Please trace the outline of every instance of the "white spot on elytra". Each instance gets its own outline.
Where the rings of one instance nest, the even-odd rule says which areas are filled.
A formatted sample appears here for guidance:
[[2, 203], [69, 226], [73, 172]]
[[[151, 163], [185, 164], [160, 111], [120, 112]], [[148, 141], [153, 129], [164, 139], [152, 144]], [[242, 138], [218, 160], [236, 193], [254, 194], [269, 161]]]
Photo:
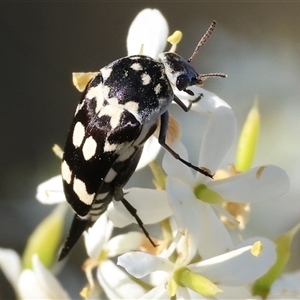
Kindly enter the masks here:
[[95, 155], [97, 147], [97, 143], [92, 136], [91, 136], [86, 139], [82, 148], [82, 152], [85, 160], [89, 160], [90, 159]]
[[100, 112], [99, 117], [106, 115], [110, 117], [110, 124], [112, 128], [113, 129], [119, 125], [121, 114], [123, 113], [124, 109], [121, 108], [116, 105], [114, 105], [110, 103], [110, 105], [107, 105], [102, 108]]
[[90, 194], [87, 192], [85, 183], [81, 180], [77, 178], [75, 178], [73, 184], [73, 189], [74, 191], [77, 195], [80, 200], [87, 205], [91, 205], [94, 199], [94, 197], [95, 193], [91, 194]]
[[131, 101], [129, 101], [124, 104], [124, 109], [125, 109], [134, 115], [138, 114], [138, 112], [139, 104], [137, 102]]
[[149, 75], [145, 73], [144, 72], [141, 76], [142, 81], [143, 85], [147, 85], [151, 82], [151, 78], [150, 75]]
[[104, 147], [104, 152], [111, 152], [116, 150], [118, 146], [119, 148], [120, 146], [120, 144], [111, 144], [107, 141], [106, 140]]
[[105, 80], [110, 76], [113, 69], [110, 67], [106, 68], [108, 67], [105, 67], [100, 70], [100, 71], [102, 75], [103, 79], [104, 80]]
[[154, 88], [155, 93], [158, 94], [160, 93], [161, 89], [161, 84], [157, 84]]
[[69, 166], [65, 160], [62, 163], [61, 168], [62, 176], [63, 180], [67, 182], [69, 184], [71, 183], [72, 175], [72, 173]]
[[99, 97], [99, 100], [103, 101], [102, 88], [102, 83], [100, 83], [100, 84], [94, 87], [91, 87], [88, 91], [85, 96], [85, 98], [90, 99], [96, 98], [97, 100]]
[[102, 88], [102, 91], [104, 99], [105, 99], [110, 102], [109, 94], [110, 90], [110, 87], [106, 85], [105, 84]]
[[73, 144], [75, 147], [80, 147], [81, 144], [84, 138], [85, 133], [85, 129], [82, 123], [81, 122], [77, 122], [74, 127], [73, 134], [72, 138]]
[[134, 63], [130, 66], [133, 70], [138, 71], [143, 69], [143, 68], [140, 63]]

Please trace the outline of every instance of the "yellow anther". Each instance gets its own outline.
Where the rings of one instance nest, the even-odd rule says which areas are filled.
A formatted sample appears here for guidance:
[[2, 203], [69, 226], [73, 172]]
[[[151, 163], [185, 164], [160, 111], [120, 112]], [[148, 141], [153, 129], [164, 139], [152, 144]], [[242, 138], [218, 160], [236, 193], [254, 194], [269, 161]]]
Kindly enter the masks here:
[[254, 243], [251, 249], [251, 254], [256, 257], [260, 255], [263, 249], [263, 245], [261, 241], [258, 241]]
[[172, 34], [172, 35], [168, 37], [167, 41], [173, 45], [175, 45], [179, 43], [182, 37], [182, 32], [178, 30], [176, 31]]

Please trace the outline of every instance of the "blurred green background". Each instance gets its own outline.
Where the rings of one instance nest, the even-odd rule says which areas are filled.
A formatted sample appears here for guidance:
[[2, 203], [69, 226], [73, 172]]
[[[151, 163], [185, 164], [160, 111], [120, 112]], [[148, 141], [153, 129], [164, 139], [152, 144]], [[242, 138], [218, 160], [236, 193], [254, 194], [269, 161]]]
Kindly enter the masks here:
[[[193, 61], [194, 68], [201, 73], [220, 71], [228, 74], [227, 80], [213, 79], [206, 81], [205, 88], [217, 94], [231, 105], [237, 117], [239, 131], [257, 94], [262, 117], [261, 133], [254, 165], [275, 164], [285, 169], [291, 178], [291, 193], [273, 202], [253, 205], [249, 228], [243, 235], [264, 235], [272, 238], [289, 229], [300, 220], [300, 129], [300, 83], [300, 2], [200, 2], [171, 2], [121, 1], [71, 2], [11, 2], [0, 2], [0, 64], [1, 68], [0, 149], [0, 247], [12, 248], [22, 253], [29, 233], [54, 208], [43, 206], [35, 200], [36, 185], [59, 173], [60, 163], [51, 150], [54, 143], [63, 146], [80, 95], [72, 85], [71, 73], [75, 71], [96, 71], [108, 63], [126, 54], [126, 38], [128, 29], [133, 19], [140, 10], [147, 7], [159, 9], [168, 20], [170, 33], [178, 29], [183, 32], [183, 38], [176, 52], [185, 57], [189, 57], [199, 39], [214, 19], [218, 22], [217, 28], [208, 42]], [[60, 280], [74, 298], [85, 282], [84, 277], [74, 278], [60, 274]], [[151, 173], [146, 169], [133, 176], [130, 185], [151, 186]], [[299, 269], [300, 233], [293, 244], [292, 262], [287, 270]], [[183, 142], [192, 146], [196, 131], [187, 121], [183, 127]], [[0, 298], [13, 297], [4, 277], [0, 275]], [[234, 147], [224, 162], [224, 166], [234, 161], [235, 151]], [[196, 161], [197, 149], [189, 146], [192, 161]], [[183, 121], [182, 112], [172, 107], [172, 112]], [[85, 257], [73, 254], [81, 263]], [[79, 271], [71, 266], [68, 274]]]

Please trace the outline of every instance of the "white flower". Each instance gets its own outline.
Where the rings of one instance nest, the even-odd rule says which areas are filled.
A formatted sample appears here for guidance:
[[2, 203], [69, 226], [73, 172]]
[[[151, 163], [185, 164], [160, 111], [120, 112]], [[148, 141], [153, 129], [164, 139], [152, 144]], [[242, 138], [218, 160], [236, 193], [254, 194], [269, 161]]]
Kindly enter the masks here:
[[[228, 232], [215, 213], [212, 208], [212, 204], [217, 208], [221, 210], [217, 205], [224, 201], [248, 203], [274, 199], [281, 196], [287, 192], [289, 188], [289, 179], [285, 171], [275, 166], [266, 166], [254, 168], [235, 176], [220, 180], [212, 180], [199, 173], [194, 176], [190, 168], [177, 161], [168, 153], [166, 153], [163, 160], [163, 167], [168, 175], [166, 185], [170, 206], [172, 210], [180, 232], [184, 234], [187, 230], [193, 241], [195, 252], [197, 247], [202, 258], [208, 258], [223, 253], [228, 249], [232, 249], [232, 242]], [[215, 98], [208, 103], [205, 103], [206, 108], [212, 112], [205, 130], [199, 155], [198, 166], [208, 168], [213, 174], [217, 170], [226, 154], [230, 148], [235, 137], [236, 129], [236, 121], [233, 113], [231, 109], [217, 98]], [[171, 146], [183, 159], [188, 160], [187, 151], [181, 143], [177, 142]], [[202, 99], [199, 104], [198, 109], [201, 104]]]
[[292, 273], [287, 273], [283, 274], [280, 278], [275, 281], [271, 288], [270, 294], [269, 294], [267, 299], [300, 299], [300, 270], [297, 271]]
[[22, 299], [70, 299], [68, 294], [61, 285], [58, 281], [49, 270], [44, 267], [44, 266], [40, 261], [37, 255], [33, 255], [32, 259], [32, 263], [33, 269], [26, 269], [22, 270], [21, 263], [20, 259], [18, 255], [14, 250], [0, 248], [0, 266], [7, 278], [10, 282], [14, 288], [17, 295]]
[[106, 214], [101, 215], [92, 228], [89, 228], [87, 232], [84, 232], [85, 242], [86, 247], [88, 255], [95, 260], [99, 260], [100, 257], [101, 261], [104, 254], [105, 258], [110, 258], [129, 251], [134, 250], [139, 248], [142, 243], [144, 237], [142, 233], [136, 232], [131, 232], [124, 234], [118, 235], [112, 238], [111, 237], [113, 226], [112, 222], [108, 220]]
[[[217, 299], [222, 299], [222, 294], [218, 294], [224, 290], [226, 293], [226, 288], [234, 287], [236, 288], [252, 282], [265, 273], [272, 265], [276, 259], [276, 255], [275, 244], [267, 239], [261, 238], [259, 242], [249, 246], [244, 245], [227, 253], [205, 260], [196, 263], [188, 264], [180, 255], [175, 263], [164, 257], [156, 256], [147, 253], [137, 252], [132, 252], [121, 255], [118, 259], [118, 264], [125, 268], [130, 274], [138, 278], [143, 278], [148, 275], [157, 271], [161, 271], [165, 273], [164, 279], [149, 292], [142, 297], [142, 299], [166, 299], [176, 295], [176, 299], [191, 299], [190, 294], [197, 295], [190, 290], [205, 296], [213, 296]], [[254, 248], [262, 246], [262, 250], [256, 251]], [[187, 242], [186, 247], [188, 252], [191, 250]], [[251, 243], [250, 239], [247, 243]]]
[[61, 175], [56, 175], [58, 176], [53, 177], [42, 183], [38, 185], [37, 190], [36, 196], [37, 200], [44, 204], [58, 204], [56, 203], [66, 202], [65, 193], [64, 195], [63, 188], [63, 183]]
[[143, 234], [138, 232], [130, 232], [126, 234], [122, 234], [111, 238], [113, 228], [113, 224], [108, 219], [104, 213], [96, 222], [93, 227], [84, 233], [85, 243], [88, 255], [92, 258], [92, 261], [89, 260], [85, 263], [84, 268], [90, 283], [91, 292], [94, 286], [91, 270], [96, 267], [97, 268], [96, 275], [99, 283], [106, 295], [111, 299], [126, 299], [130, 298], [135, 299], [139, 297], [145, 293], [145, 290], [131, 279], [128, 275], [115, 265], [110, 259], [120, 254], [126, 253], [128, 251], [135, 250], [140, 248], [145, 238]]

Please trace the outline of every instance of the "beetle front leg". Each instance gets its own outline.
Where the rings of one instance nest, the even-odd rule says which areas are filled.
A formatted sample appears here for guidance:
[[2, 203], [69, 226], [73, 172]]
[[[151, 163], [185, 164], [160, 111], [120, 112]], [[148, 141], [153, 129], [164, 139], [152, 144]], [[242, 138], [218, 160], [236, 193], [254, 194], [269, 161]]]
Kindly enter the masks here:
[[187, 106], [183, 103], [181, 99], [179, 99], [175, 94], [173, 99], [175, 103], [179, 105], [181, 109], [182, 108], [185, 112], [188, 112], [191, 108], [192, 104], [197, 102], [200, 101], [200, 100], [203, 96], [202, 92], [201, 94], [200, 94], [193, 100], [189, 100], [189, 105]]

